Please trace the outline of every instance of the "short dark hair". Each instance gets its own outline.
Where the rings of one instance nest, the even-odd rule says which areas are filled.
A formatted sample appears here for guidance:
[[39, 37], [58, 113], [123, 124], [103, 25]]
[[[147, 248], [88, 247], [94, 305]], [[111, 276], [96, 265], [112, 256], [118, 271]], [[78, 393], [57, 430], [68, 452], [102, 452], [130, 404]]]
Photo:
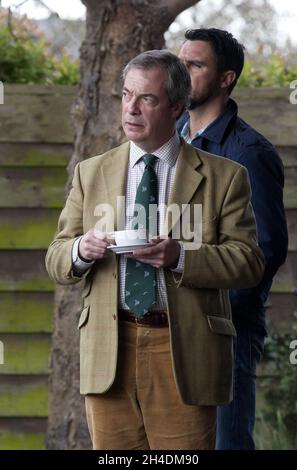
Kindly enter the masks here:
[[170, 52], [165, 50], [150, 50], [139, 54], [126, 65], [123, 70], [123, 78], [125, 79], [128, 72], [133, 68], [135, 68], [147, 70], [156, 67], [162, 67], [167, 74], [167, 78], [165, 86], [169, 101], [172, 106], [178, 103], [185, 105], [187, 102], [191, 88], [191, 81], [187, 69], [177, 56]]
[[235, 71], [236, 77], [234, 81], [230, 86], [228, 90], [230, 95], [235, 86], [244, 66], [244, 46], [238, 42], [236, 38], [232, 34], [227, 31], [214, 28], [201, 28], [199, 29], [194, 29], [186, 31], [185, 36], [186, 40], [194, 41], [197, 40], [209, 42], [211, 45], [216, 58], [218, 70], [220, 72], [231, 70]]

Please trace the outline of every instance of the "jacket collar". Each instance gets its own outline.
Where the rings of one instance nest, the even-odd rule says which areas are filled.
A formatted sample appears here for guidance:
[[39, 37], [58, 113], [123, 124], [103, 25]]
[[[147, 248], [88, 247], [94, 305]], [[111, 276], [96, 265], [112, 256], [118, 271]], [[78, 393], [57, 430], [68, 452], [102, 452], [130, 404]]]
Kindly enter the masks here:
[[[177, 165], [172, 191], [169, 198], [168, 207], [170, 210], [170, 206], [178, 205], [180, 209], [180, 215], [176, 214], [174, 212], [167, 211], [164, 226], [166, 228], [165, 235], [169, 235], [175, 225], [179, 222], [180, 216], [186, 209], [187, 205], [190, 201], [204, 178], [204, 176], [200, 173], [199, 168], [202, 164], [198, 151], [193, 146], [188, 144], [182, 139], [182, 143], [180, 155], [179, 154]], [[170, 212], [171, 217], [168, 216]]]
[[[238, 112], [238, 107], [236, 103], [233, 99], [229, 98], [226, 109], [211, 123], [206, 127], [199, 137], [193, 138], [193, 142], [197, 138], [205, 138], [217, 144], [221, 144], [224, 139], [226, 131], [232, 121], [237, 118]], [[189, 114], [187, 111], [180, 119], [178, 122], [177, 126], [179, 133], [185, 124], [189, 119]]]
[[[198, 169], [202, 164], [198, 151], [193, 146], [189, 145], [181, 138], [181, 146], [180, 153], [178, 157], [177, 166], [172, 191], [168, 202], [168, 206], [176, 204], [180, 207], [181, 211], [185, 210], [186, 206], [190, 201], [204, 177]], [[112, 205], [115, 215], [119, 210], [123, 212], [124, 208], [123, 204], [124, 200], [122, 197], [120, 205], [117, 199], [118, 196], [125, 196], [127, 180], [130, 144], [126, 143], [121, 146], [111, 151], [101, 168], [104, 184], [106, 196], [106, 202]], [[170, 217], [164, 226], [168, 228], [167, 235], [171, 232], [173, 226], [178, 222], [179, 218]], [[117, 222], [115, 221], [114, 227], [108, 230], [117, 230]], [[167, 221], [168, 214], [164, 217]]]

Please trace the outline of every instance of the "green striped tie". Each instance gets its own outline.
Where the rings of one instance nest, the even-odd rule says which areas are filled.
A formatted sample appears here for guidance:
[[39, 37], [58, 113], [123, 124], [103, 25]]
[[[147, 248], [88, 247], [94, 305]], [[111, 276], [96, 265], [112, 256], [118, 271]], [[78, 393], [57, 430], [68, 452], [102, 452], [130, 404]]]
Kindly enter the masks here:
[[[156, 301], [156, 268], [148, 264], [143, 263], [128, 257], [127, 261], [125, 277], [125, 302], [136, 316], [140, 316], [145, 315]], [[145, 164], [145, 169], [140, 183], [137, 189], [135, 201], [135, 206], [141, 205], [145, 213], [146, 228], [150, 235], [157, 235], [157, 216], [152, 220], [149, 219], [149, 204], [158, 204], [158, 183], [157, 176], [153, 167], [154, 163], [157, 158], [155, 155], [147, 154], [141, 157]], [[134, 228], [138, 228], [137, 223]], [[135, 211], [133, 216], [136, 217]]]

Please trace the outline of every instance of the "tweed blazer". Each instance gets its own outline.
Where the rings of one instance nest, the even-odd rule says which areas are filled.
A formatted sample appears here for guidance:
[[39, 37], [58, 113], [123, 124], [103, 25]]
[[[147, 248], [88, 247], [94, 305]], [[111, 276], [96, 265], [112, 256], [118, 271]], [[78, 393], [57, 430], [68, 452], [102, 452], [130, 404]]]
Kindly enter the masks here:
[[[202, 204], [202, 241], [200, 249], [185, 249], [185, 261], [183, 273], [177, 274], [168, 268], [164, 269], [167, 293], [172, 362], [177, 389], [183, 402], [192, 405], [215, 405], [228, 403], [232, 398], [232, 340], [236, 333], [232, 322], [228, 288], [247, 288], [258, 284], [263, 274], [264, 265], [262, 251], [258, 248], [255, 221], [250, 202], [251, 192], [246, 168], [229, 160], [209, 154], [183, 142], [179, 157], [169, 204], [176, 204], [180, 209], [180, 215], [168, 217], [167, 231], [169, 235], [184, 216], [183, 209], [188, 205], [192, 208], [197, 204]], [[46, 263], [48, 273], [55, 282], [64, 285], [80, 282], [81, 278], [74, 274], [72, 264], [72, 245], [77, 238], [98, 224], [98, 208], [102, 204], [110, 204], [115, 215], [119, 209], [118, 196], [125, 196], [130, 144], [126, 143], [119, 147], [84, 161], [76, 166], [72, 188], [59, 220], [57, 233], [47, 252]], [[104, 393], [110, 388], [115, 379], [118, 349], [118, 257], [113, 253], [105, 259], [96, 261], [84, 275], [83, 304], [78, 326], [80, 330], [80, 382], [82, 394]], [[117, 220], [113, 217], [107, 217], [106, 229], [117, 230]], [[190, 227], [195, 230], [194, 211], [190, 211]], [[182, 230], [179, 239], [184, 240]]]

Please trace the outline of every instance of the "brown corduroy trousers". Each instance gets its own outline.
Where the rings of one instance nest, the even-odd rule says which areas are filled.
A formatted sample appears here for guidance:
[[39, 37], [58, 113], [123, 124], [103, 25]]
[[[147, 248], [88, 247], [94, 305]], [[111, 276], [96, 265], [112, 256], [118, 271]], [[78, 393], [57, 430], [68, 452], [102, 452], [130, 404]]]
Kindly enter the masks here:
[[85, 399], [87, 420], [94, 450], [191, 450], [214, 449], [216, 428], [216, 406], [195, 406], [183, 404], [178, 394], [173, 374], [170, 350], [169, 327], [160, 327], [138, 326], [133, 323], [121, 321], [119, 325], [119, 343], [118, 364], [115, 382], [105, 394], [86, 395]]

